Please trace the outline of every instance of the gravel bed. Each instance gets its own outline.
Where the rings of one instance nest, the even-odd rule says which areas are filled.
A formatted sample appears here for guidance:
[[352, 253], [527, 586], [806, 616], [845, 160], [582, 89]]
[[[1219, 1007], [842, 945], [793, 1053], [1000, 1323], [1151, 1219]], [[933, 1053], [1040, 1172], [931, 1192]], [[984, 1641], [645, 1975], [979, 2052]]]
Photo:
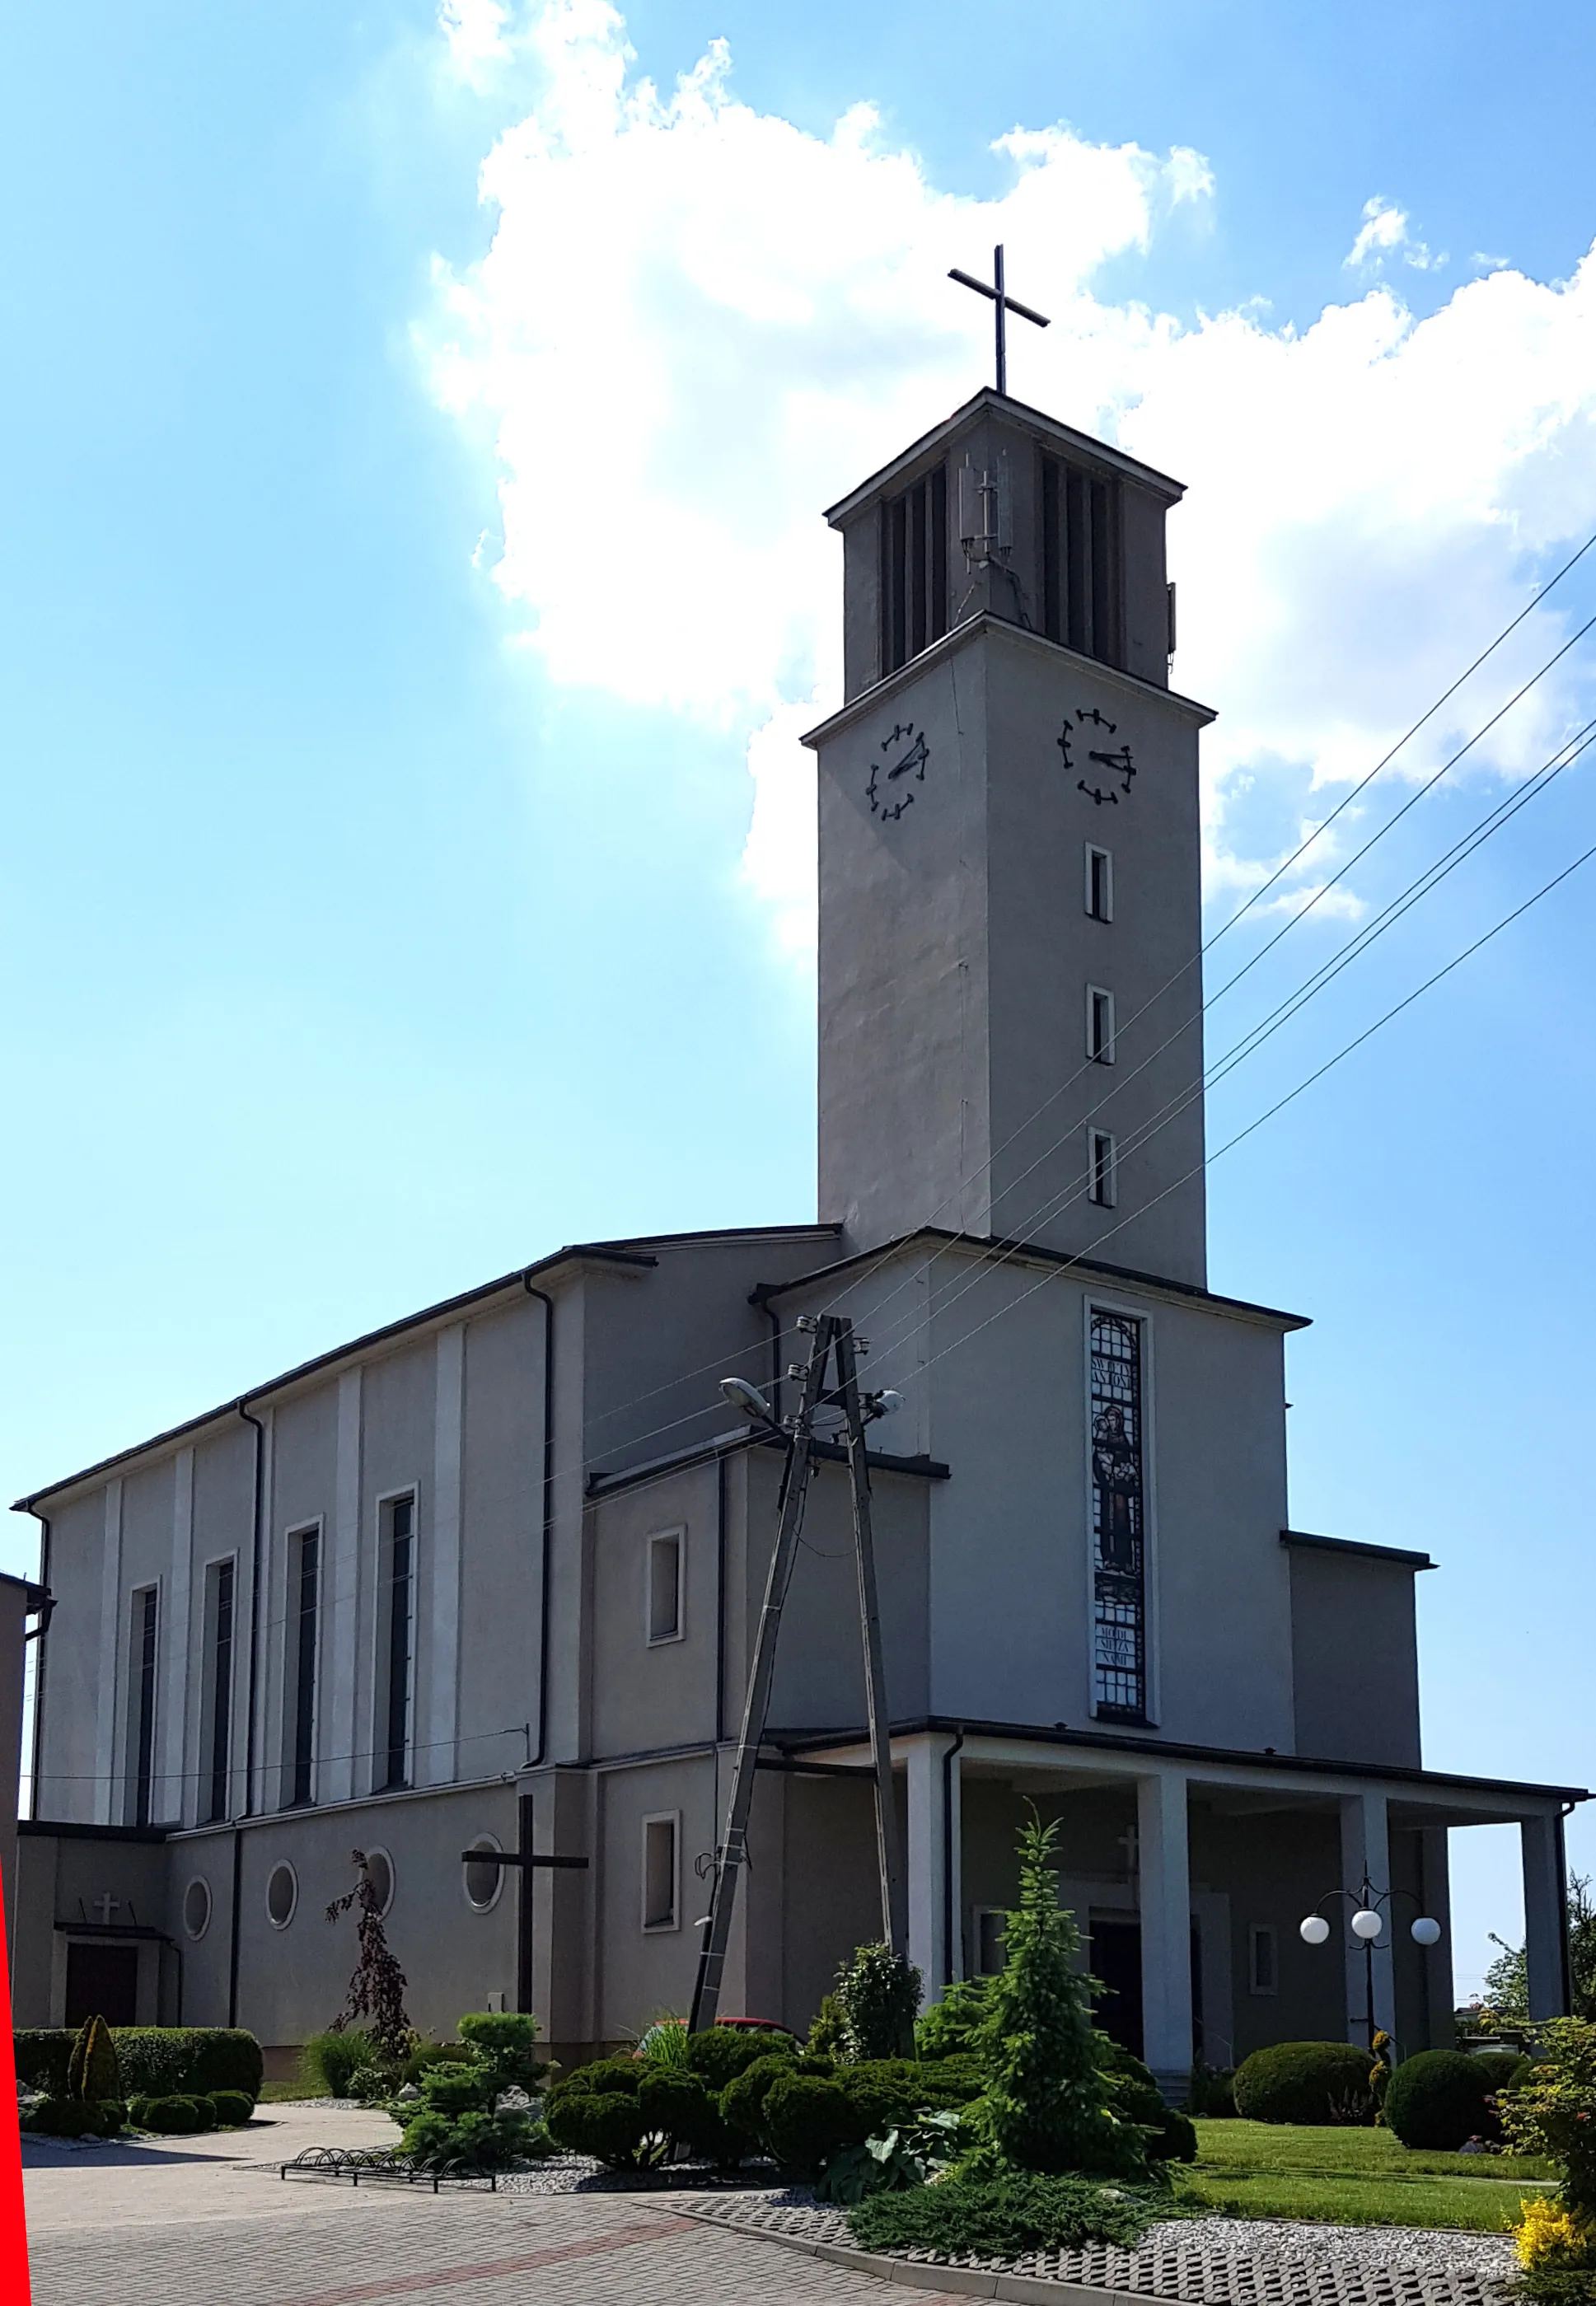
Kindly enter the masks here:
[[672, 2193], [704, 2198], [710, 2207], [722, 2194], [743, 2195], [758, 2189], [757, 2199], [769, 2194], [769, 2165], [762, 2172], [723, 2174], [706, 2165], [677, 2164], [653, 2170], [617, 2172], [589, 2157], [564, 2153], [515, 2172], [499, 2175], [498, 2191], [546, 2196], [576, 2193]]
[[[925, 2250], [892, 2253], [906, 2260], [1053, 2279], [1202, 2306], [1496, 2306], [1515, 2262], [1508, 2237], [1454, 2231], [1320, 2225], [1304, 2222], [1208, 2217], [1160, 2222], [1133, 2251], [1102, 2243], [993, 2260], [968, 2253], [939, 2259]], [[818, 2203], [803, 2189], [784, 2189], [694, 2202], [696, 2214], [748, 2234], [779, 2235], [809, 2242], [855, 2247], [843, 2212]]]

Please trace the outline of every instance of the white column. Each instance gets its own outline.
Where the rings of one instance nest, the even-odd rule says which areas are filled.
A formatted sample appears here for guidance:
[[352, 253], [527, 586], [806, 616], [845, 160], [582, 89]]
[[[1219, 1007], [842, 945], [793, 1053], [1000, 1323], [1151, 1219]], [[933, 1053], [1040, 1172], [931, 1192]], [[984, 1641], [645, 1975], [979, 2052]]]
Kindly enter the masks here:
[[1560, 1817], [1545, 1814], [1523, 1819], [1520, 1823], [1529, 2014], [1532, 2021], [1566, 2014], [1564, 1943], [1566, 1892]]
[[457, 1701], [460, 1667], [459, 1645], [464, 1393], [464, 1325], [452, 1325], [437, 1335], [433, 1491], [430, 1538], [431, 1566], [430, 1606], [427, 1615], [429, 1704], [424, 1739], [427, 1750], [418, 1756], [417, 1782], [437, 1784], [451, 1783], [457, 1773]]
[[362, 1371], [358, 1367], [340, 1376], [337, 1398], [334, 1514], [325, 1590], [328, 1595], [330, 1670], [326, 1735], [321, 1747], [328, 1759], [320, 1776], [329, 1800], [346, 1799], [370, 1785], [371, 1764], [351, 1758], [371, 1747], [371, 1736], [357, 1734], [356, 1699], [359, 1632], [362, 1445]]
[[159, 1701], [162, 1713], [162, 1764], [152, 1811], [158, 1821], [190, 1823], [197, 1814], [193, 1780], [186, 1774], [188, 1697], [192, 1646], [191, 1609], [193, 1487], [193, 1449], [179, 1450], [174, 1463], [173, 1535], [170, 1574], [166, 1592]]
[[[119, 1478], [107, 1482], [105, 1492], [97, 1712], [94, 1753], [95, 1782], [90, 1789], [90, 1814], [100, 1823], [124, 1822], [124, 1785], [116, 1774], [120, 1738], [122, 1638], [121, 1575], [123, 1483]], [[71, 1807], [71, 1788], [67, 1789], [66, 1806]]]
[[1188, 1845], [1187, 1781], [1183, 1773], [1173, 1771], [1138, 1780], [1138, 1836], [1143, 2015], [1143, 2056], [1167, 2094], [1185, 2091], [1192, 2060], [1192, 2013], [1191, 1972], [1191, 1900]]
[[[1373, 1947], [1371, 1965], [1366, 1955], [1364, 1944], [1350, 1929], [1353, 1901], [1344, 1898], [1334, 1902], [1342, 1909], [1337, 1926], [1344, 1943], [1347, 2039], [1361, 2046], [1369, 2041], [1369, 1982], [1372, 1969], [1373, 2027], [1395, 2036], [1395, 1982], [1392, 1955], [1393, 1928], [1404, 1926], [1394, 1900], [1376, 1909], [1385, 1916], [1385, 1925]], [[1356, 1897], [1366, 1876], [1376, 1892], [1389, 1890], [1390, 1875], [1387, 1796], [1381, 1789], [1370, 1789], [1343, 1799], [1341, 1808], [1343, 1887]]]
[[923, 2008], [939, 2001], [947, 1977], [945, 1917], [945, 1806], [943, 1795], [943, 1755], [949, 1740], [941, 1736], [922, 1736], [908, 1741], [907, 1875], [909, 1960], [920, 1969], [924, 1988]]

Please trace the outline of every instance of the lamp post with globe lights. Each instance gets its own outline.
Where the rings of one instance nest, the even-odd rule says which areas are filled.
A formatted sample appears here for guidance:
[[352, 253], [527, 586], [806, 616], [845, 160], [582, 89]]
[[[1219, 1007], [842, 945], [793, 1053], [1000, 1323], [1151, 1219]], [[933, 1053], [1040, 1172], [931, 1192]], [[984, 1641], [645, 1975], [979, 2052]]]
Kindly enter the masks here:
[[[1349, 1926], [1354, 1938], [1361, 1943], [1364, 1955], [1367, 2028], [1371, 2053], [1376, 2031], [1373, 1984], [1373, 1953], [1387, 1917], [1382, 1911], [1396, 1897], [1411, 1898], [1416, 1907], [1420, 1900], [1411, 1892], [1395, 1889], [1377, 1891], [1366, 1875], [1358, 1892], [1337, 1888], [1319, 1900], [1319, 1908], [1336, 1899], [1345, 1899], [1353, 1907]], [[1301, 1920], [1299, 1933], [1305, 1944], [1322, 1947], [1330, 1938], [1333, 1925], [1318, 1907]], [[1443, 1933], [1439, 1922], [1420, 1910], [1409, 1926], [1411, 1937], [1425, 1952], [1438, 1943]]]

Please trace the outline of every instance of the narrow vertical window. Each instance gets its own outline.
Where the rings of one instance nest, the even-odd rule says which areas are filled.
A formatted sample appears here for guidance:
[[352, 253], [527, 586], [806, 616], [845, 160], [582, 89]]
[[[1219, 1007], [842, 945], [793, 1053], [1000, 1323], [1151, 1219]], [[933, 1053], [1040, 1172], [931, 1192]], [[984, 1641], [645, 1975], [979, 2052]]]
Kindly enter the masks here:
[[1088, 986], [1087, 990], [1087, 1055], [1094, 1062], [1111, 1065], [1114, 1061], [1114, 1006], [1113, 993], [1098, 986]]
[[1052, 457], [1042, 458], [1040, 513], [1043, 629], [1047, 638], [1111, 664], [1122, 662], [1121, 500], [1118, 482], [1093, 479], [1088, 473]]
[[1277, 1937], [1275, 1925], [1253, 1924], [1249, 1928], [1249, 1990], [1253, 1995], [1270, 1996], [1277, 1994]]
[[1090, 918], [1105, 923], [1113, 920], [1113, 859], [1110, 850], [1088, 843], [1085, 851], [1085, 910]]
[[682, 1637], [682, 1588], [683, 1533], [677, 1531], [653, 1534], [648, 1541], [647, 1639], [651, 1644], [675, 1642]]
[[1114, 1208], [1117, 1200], [1117, 1186], [1115, 1139], [1111, 1132], [1092, 1128], [1088, 1130], [1088, 1190], [1090, 1201], [1100, 1208]]
[[205, 1763], [207, 1799], [204, 1815], [212, 1823], [225, 1818], [228, 1814], [235, 1568], [232, 1559], [212, 1565], [209, 1573], [206, 1613], [207, 1650], [204, 1687]]
[[1090, 1402], [1094, 1625], [1094, 1707], [1097, 1715], [1135, 1721], [1146, 1720], [1147, 1702], [1141, 1324], [1132, 1319], [1095, 1310], [1090, 1314]]
[[397, 1788], [407, 1783], [414, 1660], [415, 1501], [413, 1494], [390, 1499], [385, 1509], [385, 1670], [380, 1783], [384, 1788]]
[[136, 1592], [132, 1597], [132, 1719], [131, 1723], [133, 1768], [133, 1823], [144, 1827], [151, 1823], [158, 1607], [157, 1588], [149, 1587]]
[[948, 622], [948, 511], [946, 467], [941, 465], [898, 497], [882, 505], [880, 517], [880, 658], [883, 675], [896, 670], [946, 632]]
[[292, 1644], [291, 1663], [292, 1708], [290, 1728], [289, 1806], [306, 1805], [312, 1800], [320, 1595], [320, 1532], [311, 1528], [290, 1540], [289, 1633]]
[[678, 1926], [679, 1815], [673, 1813], [646, 1817], [643, 1823], [643, 1866], [642, 1927], [646, 1931], [675, 1930]]

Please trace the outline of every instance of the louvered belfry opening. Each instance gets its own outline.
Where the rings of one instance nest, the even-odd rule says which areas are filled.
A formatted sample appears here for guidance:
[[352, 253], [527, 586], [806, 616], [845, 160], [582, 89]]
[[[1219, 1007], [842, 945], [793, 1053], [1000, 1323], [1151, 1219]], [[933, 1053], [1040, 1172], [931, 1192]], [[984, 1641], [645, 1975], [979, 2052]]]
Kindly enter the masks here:
[[881, 668], [883, 675], [893, 672], [948, 630], [948, 534], [946, 465], [940, 465], [882, 507], [880, 519], [881, 564], [880, 575]]
[[1115, 480], [1100, 478], [1054, 457], [1041, 458], [1041, 514], [1043, 628], [1047, 637], [1106, 663], [1122, 667], [1124, 660], [1123, 588], [1120, 487]]

